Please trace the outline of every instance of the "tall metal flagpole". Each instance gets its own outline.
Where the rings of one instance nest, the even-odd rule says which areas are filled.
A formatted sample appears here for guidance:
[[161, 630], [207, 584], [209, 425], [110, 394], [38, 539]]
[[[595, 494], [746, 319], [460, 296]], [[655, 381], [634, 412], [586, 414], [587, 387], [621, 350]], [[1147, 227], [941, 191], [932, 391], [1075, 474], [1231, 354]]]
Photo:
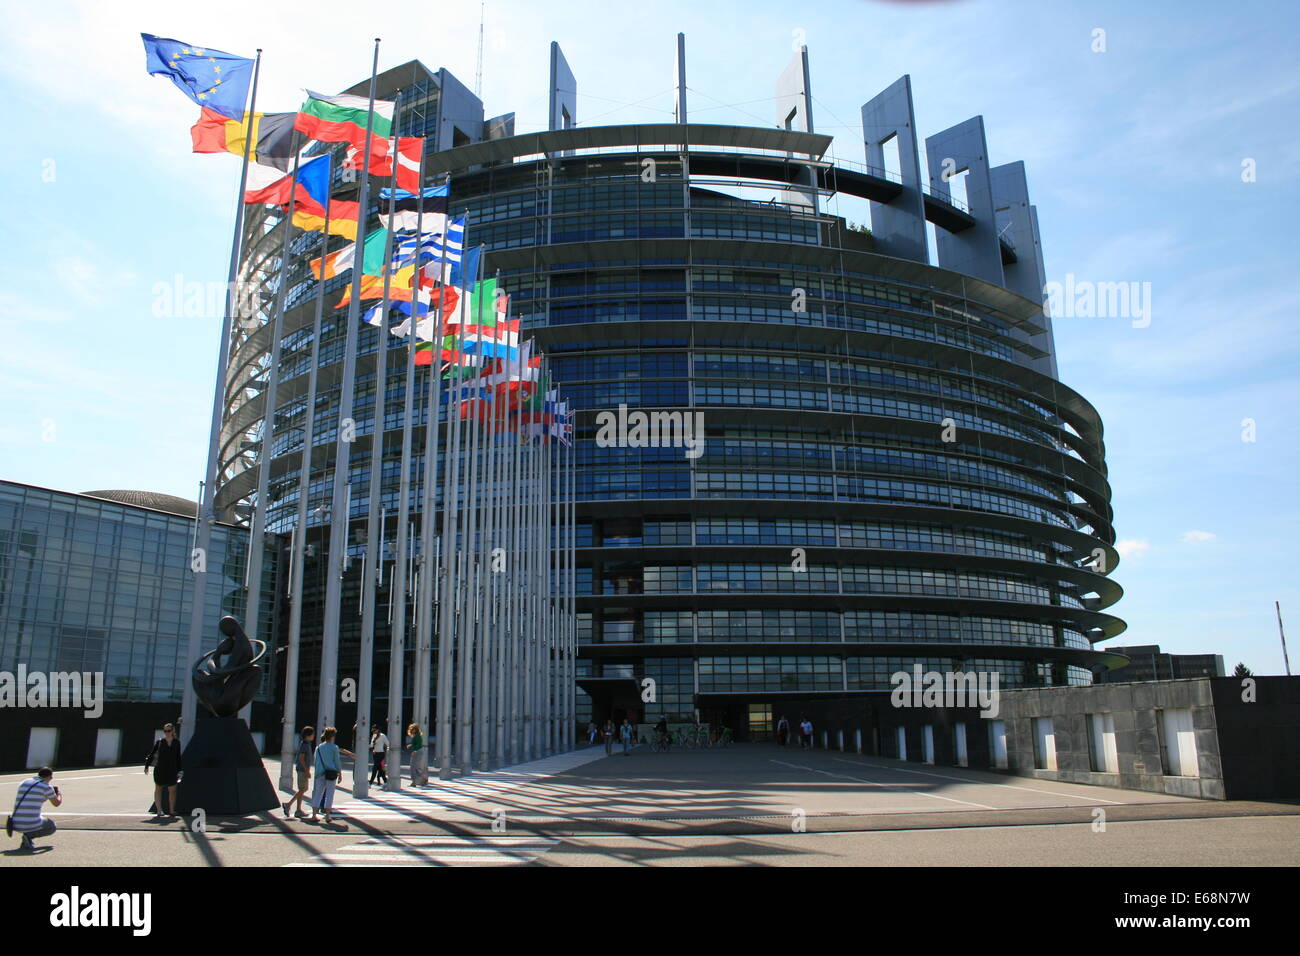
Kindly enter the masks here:
[[[383, 292], [376, 326], [377, 344], [375, 358], [375, 392], [371, 446], [367, 523], [362, 576], [359, 592], [362, 616], [357, 701], [357, 739], [366, 743], [358, 748], [354, 766], [353, 797], [360, 798], [368, 796], [369, 763], [372, 756], [370, 733], [376, 610], [379, 595], [378, 576], [383, 559], [383, 527], [381, 516], [383, 456], [387, 403], [387, 361], [389, 349], [388, 316], [391, 290], [396, 180], [398, 157], [401, 89], [394, 96], [393, 149], [391, 153], [394, 177], [389, 193], [389, 217], [385, 232]], [[388, 765], [400, 779], [400, 749], [397, 763]], [[390, 740], [383, 756], [388, 756], [392, 749]]]
[[[481, 657], [481, 648], [478, 643], [477, 594], [479, 543], [478, 539], [480, 506], [478, 482], [480, 446], [478, 428], [472, 417], [465, 423], [468, 458], [466, 464], [467, 487], [464, 510], [464, 555], [463, 606], [460, 652], [461, 692], [458, 696], [461, 741], [460, 760], [465, 773], [471, 773], [476, 766], [474, 747], [482, 744], [475, 733], [475, 716], [482, 703], [478, 693], [476, 661]], [[465, 298], [477, 291], [482, 265], [481, 245], [474, 277], [464, 277], [469, 284]], [[471, 314], [461, 322], [458, 350], [463, 352], [465, 330], [475, 317]], [[459, 394], [461, 408], [473, 410], [475, 404], [466, 402], [465, 393], [462, 389]]]
[[363, 269], [365, 227], [367, 218], [370, 161], [379, 45], [380, 39], [375, 38], [359, 199], [358, 232], [352, 278], [352, 289], [347, 313], [341, 387], [339, 404], [335, 464], [332, 487], [331, 516], [322, 640], [320, 691], [318, 706], [318, 728], [333, 726], [337, 703], [337, 680], [342, 588], [350, 520], [350, 482], [351, 444], [355, 437], [355, 423], [352, 419], [353, 409], [361, 278]]
[[[464, 459], [460, 452], [460, 414], [454, 403], [459, 397], [460, 331], [464, 324], [466, 294], [461, 296], [458, 306], [459, 318], [448, 371], [447, 400], [447, 435], [442, 488], [442, 595], [438, 615], [438, 777], [446, 780], [451, 777], [451, 755], [455, 748], [456, 715], [455, 654], [459, 649], [456, 639], [458, 632], [458, 599], [461, 580], [460, 553], [460, 469]], [[465, 242], [460, 243], [460, 269], [464, 272]]]
[[[430, 712], [430, 668], [432, 661], [432, 639], [435, 617], [434, 606], [439, 590], [440, 567], [446, 562], [445, 552], [441, 551], [435, 556], [438, 468], [441, 404], [441, 349], [445, 326], [446, 308], [447, 253], [453, 219], [449, 208], [444, 218], [439, 266], [438, 304], [431, 332], [431, 355], [426, 408], [425, 463], [421, 528], [421, 557], [420, 584], [417, 596], [417, 656], [415, 662], [414, 706], [417, 714], [416, 722], [426, 729], [431, 753], [435, 734]], [[440, 777], [446, 764], [446, 748], [450, 743], [439, 722], [437, 740]], [[441, 694], [442, 671], [438, 671], [438, 687]], [[445, 497], [442, 509], [444, 528], [446, 523]], [[450, 175], [444, 179], [450, 193]], [[443, 462], [444, 470], [450, 467], [450, 462]]]
[[[261, 629], [260, 611], [265, 542], [265, 528], [271, 461], [274, 451], [276, 411], [278, 404], [284, 316], [290, 247], [294, 232], [292, 224], [300, 159], [295, 150], [288, 205], [283, 220], [283, 230], [274, 313], [270, 324], [272, 341], [267, 385], [263, 393], [263, 420], [258, 456], [258, 478], [256, 486], [254, 510], [250, 526], [246, 576], [245, 631], [251, 638], [259, 639]], [[247, 723], [251, 717], [251, 702], [239, 712]], [[297, 145], [298, 132], [291, 133], [293, 145]]]
[[[227, 285], [226, 308], [221, 330], [205, 477], [200, 505], [196, 514], [196, 532], [189, 566], [194, 574], [190, 626], [187, 644], [186, 664], [192, 664], [200, 656], [207, 588], [207, 563], [210, 548], [211, 526], [217, 519], [215, 504], [219, 471], [221, 429], [234, 314], [237, 304], [236, 284], [244, 221], [244, 198], [252, 139], [252, 130], [262, 50], [256, 52], [248, 109], [245, 114], [248, 124], [241, 170]], [[197, 699], [191, 681], [182, 683], [181, 742], [184, 747], [192, 737], [197, 708]]]
[[[285, 702], [282, 726], [280, 787], [293, 793], [297, 731], [296, 727], [299, 665], [303, 607], [302, 596], [306, 538], [308, 531], [308, 513], [317, 392], [319, 354], [325, 292], [326, 260], [329, 254], [329, 205], [327, 202], [314, 315], [302, 451], [297, 491], [298, 499], [292, 547], [290, 582], [290, 616], [285, 668]], [[332, 159], [326, 154], [331, 167], [327, 181], [333, 183]]]
[[[449, 391], [443, 503], [443, 595], [440, 613], [438, 667], [438, 701], [440, 753], [446, 748], [446, 759], [440, 763], [440, 778], [447, 779], [451, 774], [451, 755], [453, 748], [458, 761], [464, 766], [464, 737], [453, 744], [453, 736], [459, 727], [464, 687], [456, 678], [454, 654], [463, 652], [459, 643], [461, 603], [460, 597], [464, 579], [463, 507], [461, 500], [463, 458], [461, 444], [461, 424], [458, 407], [452, 404], [460, 399], [459, 372], [463, 356], [461, 345], [467, 295], [462, 293], [457, 310], [459, 315], [450, 368], [452, 379]], [[461, 267], [463, 277], [467, 245], [462, 238]]]
[[518, 688], [519, 656], [517, 620], [521, 559], [519, 544], [519, 434], [510, 426], [519, 424], [511, 406], [510, 383], [521, 353], [517, 350], [515, 355], [507, 358], [505, 387], [503, 391], [505, 406], [503, 414], [507, 436], [507, 473], [508, 492], [506, 516], [507, 520], [505, 542], [508, 559], [505, 587], [505, 624], [506, 646], [505, 650], [506, 684], [505, 698], [506, 732], [505, 760], [512, 764], [517, 762], [520, 753], [519, 732], [520, 709]]
[[[412, 448], [415, 376], [415, 357], [419, 311], [420, 244], [422, 237], [422, 213], [425, 151], [422, 144], [417, 182], [416, 264], [412, 288], [412, 306], [408, 324], [404, 395], [396, 560], [390, 593], [392, 610], [389, 680], [389, 697], [388, 735], [390, 744], [388, 766], [397, 768], [399, 772], [389, 774], [386, 790], [401, 791], [400, 757], [403, 729], [402, 724], [404, 663], [408, 589], [407, 564], [408, 559], [411, 481], [411, 452]], [[421, 728], [426, 740], [425, 757], [428, 753], [429, 726], [422, 724]], [[418, 723], [415, 704], [413, 699], [413, 721]], [[396, 189], [396, 166], [393, 183]]]

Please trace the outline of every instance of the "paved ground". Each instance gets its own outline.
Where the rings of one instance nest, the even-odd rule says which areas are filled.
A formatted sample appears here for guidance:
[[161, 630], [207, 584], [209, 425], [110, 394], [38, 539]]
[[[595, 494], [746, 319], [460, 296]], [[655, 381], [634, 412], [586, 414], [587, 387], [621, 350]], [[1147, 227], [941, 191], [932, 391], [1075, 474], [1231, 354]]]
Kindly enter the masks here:
[[[501, 771], [438, 782], [427, 791], [384, 792], [359, 801], [341, 787], [333, 826], [286, 819], [278, 812], [237, 820], [209, 819], [205, 832], [193, 833], [185, 821], [154, 822], [144, 812], [153, 798], [150, 780], [138, 769], [106, 768], [57, 774], [66, 802], [54, 815], [61, 831], [35, 856], [6, 849], [0, 865], [299, 865], [332, 866], [439, 865], [934, 865], [1295, 865], [1300, 862], [1300, 804], [1195, 801], [1149, 793], [1067, 784], [830, 752], [742, 744], [728, 749], [605, 757], [601, 748], [586, 749]], [[10, 800], [19, 775], [0, 776], [0, 801]], [[267, 761], [271, 780], [278, 780], [278, 764]]]

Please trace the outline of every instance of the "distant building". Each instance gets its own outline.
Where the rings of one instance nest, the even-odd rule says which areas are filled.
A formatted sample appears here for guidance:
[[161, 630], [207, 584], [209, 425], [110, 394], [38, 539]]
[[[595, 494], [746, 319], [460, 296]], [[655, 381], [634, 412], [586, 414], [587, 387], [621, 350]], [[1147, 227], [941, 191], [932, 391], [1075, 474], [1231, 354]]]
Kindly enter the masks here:
[[1225, 676], [1223, 656], [1213, 654], [1195, 654], [1181, 655], [1162, 652], [1158, 645], [1139, 645], [1135, 646], [1107, 646], [1104, 650], [1126, 656], [1130, 659], [1130, 663], [1113, 670], [1102, 672], [1095, 680], [1099, 683], [1124, 683], [1129, 682]]
[[[179, 719], [181, 693], [193, 663], [186, 656], [193, 585], [189, 568], [196, 509], [194, 502], [158, 493], [131, 491], [64, 492], [0, 480], [0, 769], [14, 769], [48, 764], [64, 767], [142, 761], [162, 724]], [[219, 522], [212, 528], [203, 651], [217, 645], [216, 623], [224, 613], [243, 617], [247, 529]], [[279, 725], [272, 709], [276, 686], [273, 655], [253, 711], [253, 730], [258, 738]], [[263, 617], [268, 626], [273, 622], [277, 549], [271, 547], [265, 571]], [[97, 694], [101, 690], [102, 714], [97, 717], [85, 706], [66, 706], [67, 690]]]

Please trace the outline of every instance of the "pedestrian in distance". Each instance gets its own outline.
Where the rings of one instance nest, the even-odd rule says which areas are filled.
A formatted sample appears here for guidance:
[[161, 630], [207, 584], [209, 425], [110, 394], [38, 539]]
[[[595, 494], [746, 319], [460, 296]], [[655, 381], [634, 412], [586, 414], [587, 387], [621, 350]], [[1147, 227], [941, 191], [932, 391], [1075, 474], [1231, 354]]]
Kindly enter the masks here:
[[13, 811], [8, 820], [6, 830], [11, 837], [15, 831], [22, 834], [21, 849], [32, 853], [36, 848], [33, 840], [54, 834], [57, 828], [53, 820], [43, 817], [41, 810], [47, 800], [57, 807], [63, 803], [60, 789], [52, 784], [53, 770], [47, 766], [39, 769], [34, 777], [19, 784]]
[[[313, 727], [305, 726], [301, 732], [294, 757], [294, 762], [296, 781], [296, 791], [289, 801], [281, 805], [286, 818], [307, 816], [302, 807], [304, 796], [310, 787], [314, 757], [314, 746], [315, 732]], [[291, 808], [296, 801], [298, 810], [291, 812]]]
[[783, 747], [787, 745], [789, 736], [789, 723], [787, 718], [783, 714], [778, 721], [776, 731], [776, 739], [777, 745]]
[[588, 728], [589, 745], [594, 745], [596, 741], [598, 730], [597, 724], [593, 721], [589, 721]]
[[[168, 723], [163, 726], [162, 736], [156, 740], [144, 763], [144, 772], [148, 773], [152, 765], [154, 781], [154, 817], [175, 816], [177, 787], [182, 768], [181, 745], [179, 740], [176, 736], [173, 724]], [[167, 792], [167, 813], [163, 814], [163, 803], [162, 799], [164, 788]]]
[[612, 756], [616, 730], [612, 718], [605, 722], [603, 734], [606, 756]]
[[370, 784], [382, 783], [387, 783], [386, 762], [386, 757], [389, 746], [389, 741], [386, 735], [376, 726], [372, 731], [370, 742], [373, 764], [370, 776]]
[[407, 745], [411, 751], [410, 768], [412, 783], [412, 787], [424, 787], [428, 785], [427, 764], [427, 749], [425, 740], [419, 725], [413, 722], [407, 729]]
[[800, 725], [801, 737], [801, 749], [813, 749], [813, 726], [810, 720], [805, 716], [801, 721]]
[[309, 822], [318, 822], [318, 813], [323, 812], [326, 825], [333, 823], [331, 814], [336, 787], [341, 775], [341, 755], [355, 757], [352, 753], [339, 747], [335, 741], [337, 730], [332, 727], [325, 727], [321, 733], [321, 742], [315, 751], [313, 768], [316, 776], [312, 800], [312, 814]]
[[630, 756], [632, 748], [634, 744], [635, 727], [626, 716], [620, 728], [620, 735], [623, 746], [623, 755]]

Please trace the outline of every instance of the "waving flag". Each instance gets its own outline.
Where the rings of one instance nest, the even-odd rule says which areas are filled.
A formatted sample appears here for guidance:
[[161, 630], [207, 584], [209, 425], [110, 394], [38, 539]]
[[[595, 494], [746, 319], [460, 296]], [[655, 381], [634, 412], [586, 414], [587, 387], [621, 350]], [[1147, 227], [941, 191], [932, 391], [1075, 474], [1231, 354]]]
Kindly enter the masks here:
[[[326, 96], [308, 90], [308, 99], [301, 107], [295, 119], [295, 128], [306, 134], [310, 139], [320, 142], [345, 142], [364, 150], [369, 102], [367, 97], [345, 94]], [[395, 103], [391, 101], [375, 100], [373, 114], [370, 125], [372, 138], [387, 139], [391, 138]]]
[[[296, 113], [252, 113], [253, 141], [249, 154], [249, 162], [289, 172], [294, 158], [294, 121]], [[193, 153], [216, 153], [227, 152], [243, 157], [249, 122], [232, 120], [209, 107], [203, 107], [199, 121], [191, 128]]]
[[[376, 139], [372, 137], [370, 172], [379, 176], [393, 176], [396, 163], [396, 184], [399, 191], [412, 194], [419, 189], [419, 166], [424, 147], [424, 139], [417, 137], [398, 137], [395, 151], [393, 139]], [[362, 146], [349, 146], [343, 164], [345, 168], [362, 170]]]
[[243, 121], [254, 60], [207, 48], [201, 48], [175, 40], [142, 33], [146, 57], [146, 69], [151, 74], [168, 76], [178, 88], [195, 103], [233, 120]]

